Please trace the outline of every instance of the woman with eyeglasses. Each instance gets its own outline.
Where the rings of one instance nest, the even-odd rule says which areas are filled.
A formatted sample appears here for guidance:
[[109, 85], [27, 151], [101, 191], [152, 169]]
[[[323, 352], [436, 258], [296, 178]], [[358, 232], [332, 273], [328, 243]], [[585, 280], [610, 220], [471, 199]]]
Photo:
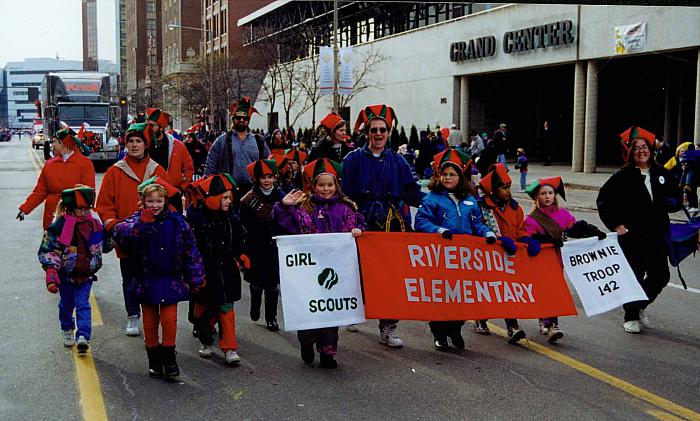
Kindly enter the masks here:
[[652, 158], [654, 152], [655, 138], [654, 134], [639, 127], [633, 127], [620, 134], [624, 158], [626, 162], [622, 169], [611, 176], [601, 188], [597, 200], [599, 216], [607, 228], [618, 233], [620, 245], [639, 283], [647, 295], [648, 300], [631, 302], [622, 305], [625, 311], [623, 327], [627, 333], [641, 333], [641, 327], [649, 327], [649, 320], [645, 310], [656, 298], [670, 280], [665, 239], [669, 230], [669, 213], [679, 211], [682, 206], [680, 191], [672, 179], [670, 172], [656, 163]]

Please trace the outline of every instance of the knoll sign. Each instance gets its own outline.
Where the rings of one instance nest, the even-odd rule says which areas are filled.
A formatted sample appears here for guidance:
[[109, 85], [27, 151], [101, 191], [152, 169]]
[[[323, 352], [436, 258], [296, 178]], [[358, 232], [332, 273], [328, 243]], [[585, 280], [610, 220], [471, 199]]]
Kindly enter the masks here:
[[[573, 23], [570, 19], [558, 22], [505, 32], [502, 39], [502, 49], [505, 54], [520, 53], [531, 51], [537, 49], [546, 49], [552, 47], [569, 45], [575, 43], [575, 37], [573, 33]], [[450, 47], [450, 61], [459, 62], [495, 56], [497, 40], [494, 35], [463, 41], [453, 42]]]

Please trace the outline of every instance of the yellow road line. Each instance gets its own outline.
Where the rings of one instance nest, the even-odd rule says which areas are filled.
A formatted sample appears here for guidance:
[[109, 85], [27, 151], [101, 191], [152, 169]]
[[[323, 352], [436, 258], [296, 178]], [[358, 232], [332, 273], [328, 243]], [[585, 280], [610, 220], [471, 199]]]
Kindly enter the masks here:
[[654, 409], [651, 409], [646, 411], [646, 413], [662, 421], [683, 421], [683, 419], [663, 411]]
[[[630, 383], [570, 357], [539, 344], [535, 342], [527, 341], [518, 343], [522, 346], [561, 363], [582, 373], [608, 384], [620, 390], [666, 411], [683, 419], [700, 421], [700, 414], [690, 409], [677, 404]], [[505, 330], [491, 323], [488, 323], [490, 330], [503, 337], [507, 336]], [[661, 410], [657, 414], [664, 414]]]
[[100, 310], [93, 292], [91, 290], [90, 294], [89, 299], [92, 311], [92, 326], [94, 327], [103, 325], [103, 322]]
[[29, 152], [31, 162], [34, 167], [36, 172], [39, 173], [40, 173], [42, 166], [39, 166], [36, 161], [35, 158], [35, 156], [34, 149], [30, 149]]
[[89, 421], [100, 421], [108, 419], [106, 412], [98, 374], [95, 368], [91, 350], [82, 355], [78, 354], [76, 347], [73, 347], [74, 362], [76, 370], [76, 377], [80, 394], [80, 403], [84, 420]]

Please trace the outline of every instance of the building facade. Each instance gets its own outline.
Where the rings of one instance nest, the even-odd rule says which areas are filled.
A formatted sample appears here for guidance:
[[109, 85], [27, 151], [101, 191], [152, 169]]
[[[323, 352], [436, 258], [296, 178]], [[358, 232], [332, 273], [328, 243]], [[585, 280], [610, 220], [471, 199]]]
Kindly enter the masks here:
[[154, 105], [160, 102], [161, 90], [160, 83], [162, 60], [162, 34], [161, 11], [161, 0], [126, 0], [126, 40], [127, 94], [130, 98], [131, 113], [146, 106]]
[[221, 54], [225, 57], [232, 57], [243, 44], [243, 29], [238, 27], [238, 20], [270, 4], [273, 0], [201, 0], [201, 25], [206, 35], [202, 48], [205, 54]]
[[[620, 163], [619, 134], [632, 125], [643, 126], [671, 144], [700, 138], [700, 26], [700, 9], [689, 7], [662, 7], [506, 4], [478, 11], [399, 31], [411, 17], [398, 14], [389, 20], [390, 34], [377, 33], [378, 19], [388, 20], [384, 13], [366, 19], [372, 39], [363, 40], [358, 24], [340, 25], [348, 44], [354, 46], [354, 66], [361, 69], [363, 59], [372, 51], [381, 56], [366, 75], [368, 86], [348, 102], [349, 114], [354, 118], [364, 105], [386, 102], [395, 108], [400, 126], [422, 128], [457, 124], [466, 140], [471, 130], [490, 134], [501, 123], [507, 123], [511, 148], [524, 147], [534, 159], [544, 150], [542, 127], [546, 120], [554, 133], [553, 148], [556, 160], [571, 163], [573, 171], [594, 172], [599, 165], [615, 165]], [[255, 36], [254, 26], [271, 27], [281, 14], [273, 8], [244, 18], [239, 23]], [[331, 97], [326, 95], [319, 103], [317, 113], [322, 115], [331, 109]], [[297, 126], [308, 127], [311, 119], [308, 110], [297, 119]], [[259, 102], [255, 106], [263, 113], [269, 113], [269, 103]], [[327, 14], [319, 14], [319, 26], [328, 25]], [[252, 126], [265, 127], [265, 118], [252, 120]], [[297, 4], [279, 1], [277, 10]], [[280, 114], [280, 126], [286, 124]]]
[[83, 70], [90, 71], [97, 71], [98, 67], [97, 20], [97, 5], [96, 0], [82, 0], [82, 34], [83, 56]]
[[118, 95], [123, 96], [126, 90], [127, 84], [127, 51], [126, 28], [126, 0], [115, 0], [116, 34], [116, 59], [118, 78]]

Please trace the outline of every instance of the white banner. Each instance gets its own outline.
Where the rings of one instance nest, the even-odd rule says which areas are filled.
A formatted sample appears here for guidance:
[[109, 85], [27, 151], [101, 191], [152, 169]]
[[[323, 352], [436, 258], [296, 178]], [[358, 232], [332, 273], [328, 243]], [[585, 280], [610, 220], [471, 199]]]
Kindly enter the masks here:
[[352, 47], [339, 48], [339, 94], [344, 95], [351, 95], [353, 90], [353, 51]]
[[601, 241], [596, 238], [590, 238], [566, 241], [561, 250], [562, 259], [565, 273], [575, 288], [588, 317], [612, 310], [628, 302], [647, 299], [646, 295], [636, 279], [620, 247], [616, 233], [608, 233], [606, 239]]
[[631, 24], [633, 25], [619, 26], [614, 28], [615, 34], [615, 54], [625, 54], [631, 52], [640, 51], [646, 49], [647, 38], [646, 29], [646, 22]]
[[319, 87], [322, 95], [330, 95], [333, 93], [334, 81], [334, 74], [333, 51], [333, 47], [319, 47], [319, 79]]
[[284, 317], [284, 330], [289, 331], [347, 325], [365, 321], [357, 251], [355, 241], [350, 233], [332, 233], [330, 234], [317, 234], [282, 236], [276, 237], [279, 257], [281, 293]]

